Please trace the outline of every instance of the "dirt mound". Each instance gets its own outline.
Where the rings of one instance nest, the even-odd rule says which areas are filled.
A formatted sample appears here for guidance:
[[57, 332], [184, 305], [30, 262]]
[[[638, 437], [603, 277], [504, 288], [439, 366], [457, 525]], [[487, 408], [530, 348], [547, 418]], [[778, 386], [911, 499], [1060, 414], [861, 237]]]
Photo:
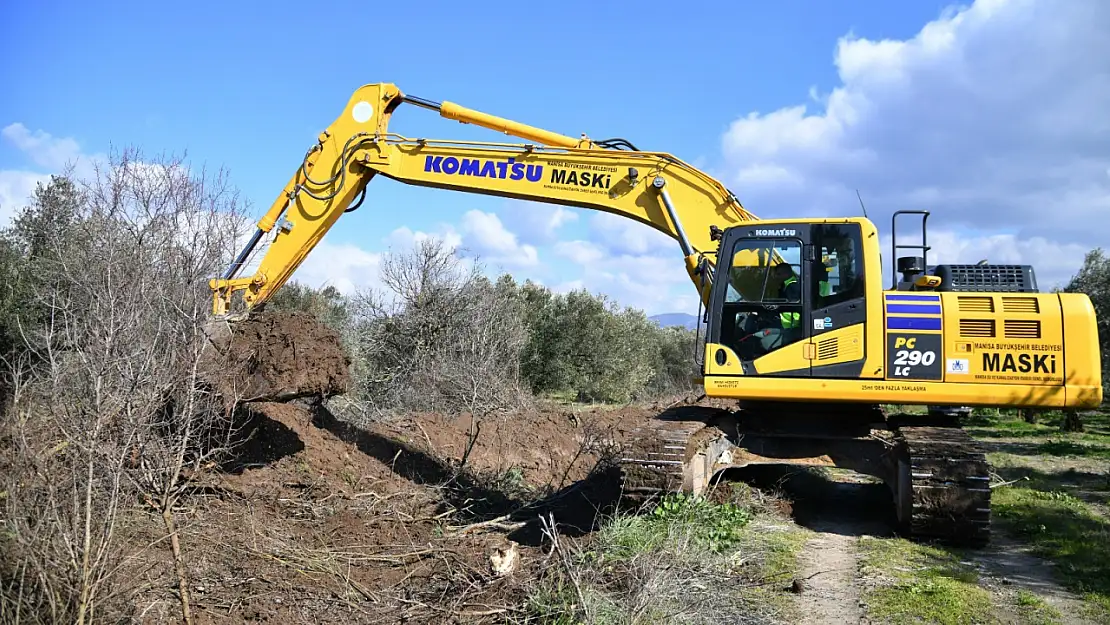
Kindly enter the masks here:
[[504, 533], [493, 528], [465, 531], [457, 527], [476, 521], [465, 512], [474, 502], [452, 502], [442, 484], [451, 474], [450, 460], [440, 459], [406, 443], [406, 433], [384, 427], [356, 428], [338, 419], [317, 401], [301, 400], [289, 402], [257, 402], [242, 405], [251, 439], [224, 471], [206, 475], [213, 496], [190, 512], [186, 541], [196, 602], [203, 608], [197, 623], [248, 622], [385, 622], [440, 622], [441, 611], [463, 614], [462, 622], [481, 622], [498, 614], [487, 607], [519, 603], [519, 586], [529, 579], [523, 563], [541, 561], [540, 549], [522, 545], [515, 575], [503, 579], [490, 571], [490, 554], [512, 547]]
[[253, 315], [247, 320], [222, 325], [212, 333], [213, 341], [207, 368], [209, 380], [226, 402], [283, 402], [304, 397], [325, 397], [345, 393], [349, 386], [349, 360], [335, 331], [320, 322], [311, 314], [299, 312], [266, 312]]
[[[536, 576], [552, 564], [538, 518], [553, 518], [566, 541], [584, 536], [616, 496], [617, 480], [595, 469], [626, 433], [659, 410], [652, 406], [586, 410], [547, 406], [519, 413], [478, 418], [424, 414], [383, 422], [357, 422], [331, 403], [307, 398], [284, 402], [252, 402], [239, 405], [246, 442], [221, 470], [203, 474], [203, 503], [182, 513], [180, 524], [199, 623], [248, 622], [500, 622], [526, 600]], [[174, 620], [174, 605], [155, 587], [135, 598], [136, 606], [160, 605], [162, 613], [150, 620]], [[149, 556], [165, 578], [173, 579], [165, 540]], [[497, 568], [495, 555], [515, 553], [508, 574]], [[161, 529], [153, 525], [147, 542], [156, 543]]]
[[286, 489], [298, 490], [311, 483], [315, 488], [350, 496], [364, 490], [391, 492], [403, 487], [411, 487], [412, 483], [394, 472], [387, 463], [395, 450], [385, 448], [388, 442], [383, 439], [379, 444], [383, 449], [361, 449], [355, 441], [345, 440], [324, 426], [335, 427], [324, 409], [307, 400], [287, 402], [253, 402], [241, 406], [245, 418], [243, 434], [248, 439], [237, 448], [235, 457], [225, 464], [224, 484], [242, 492], [284, 494]]
[[618, 444], [632, 428], [648, 416], [650, 411], [630, 408], [621, 410], [594, 410], [578, 411], [549, 409], [532, 412], [476, 418], [471, 415], [416, 414], [385, 424], [373, 424], [373, 430], [410, 442], [411, 446], [458, 466], [465, 459], [467, 470], [486, 475], [499, 475], [535, 487], [559, 488], [585, 478], [603, 458], [615, 454]]

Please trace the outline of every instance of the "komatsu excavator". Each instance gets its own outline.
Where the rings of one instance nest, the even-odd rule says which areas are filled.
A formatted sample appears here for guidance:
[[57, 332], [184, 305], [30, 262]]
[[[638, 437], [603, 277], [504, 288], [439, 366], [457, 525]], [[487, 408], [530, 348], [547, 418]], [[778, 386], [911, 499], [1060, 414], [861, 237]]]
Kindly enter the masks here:
[[[899, 529], [910, 536], [984, 545], [990, 533], [990, 478], [983, 450], [959, 425], [941, 412], [891, 413], [886, 406], [977, 406], [1079, 409], [1098, 406], [1102, 400], [1099, 348], [1093, 305], [1083, 293], [1039, 293], [1031, 266], [941, 264], [929, 271], [925, 211], [900, 211], [892, 218], [892, 260], [903, 247], [919, 251], [897, 259], [889, 289], [883, 286], [879, 231], [866, 217], [758, 220], [722, 183], [668, 153], [642, 151], [625, 140], [566, 136], [462, 107], [407, 95], [392, 83], [362, 85], [312, 146], [239, 255], [221, 277], [212, 280], [214, 315], [227, 318], [257, 310], [285, 283], [336, 221], [362, 204], [368, 182], [379, 176], [414, 185], [593, 209], [627, 217], [673, 237], [703, 308], [696, 358], [706, 396], [726, 400], [731, 408], [690, 407], [666, 412], [636, 432], [620, 462], [625, 497], [635, 502], [669, 492], [703, 493], [724, 469], [761, 463], [838, 466], [881, 478], [890, 488]], [[389, 122], [402, 104], [434, 110], [442, 117], [508, 134], [525, 142], [499, 143], [409, 138], [389, 131]], [[921, 216], [921, 245], [900, 245], [893, 231], [898, 218], [909, 214]], [[269, 244], [253, 275], [238, 275], [264, 238]]]

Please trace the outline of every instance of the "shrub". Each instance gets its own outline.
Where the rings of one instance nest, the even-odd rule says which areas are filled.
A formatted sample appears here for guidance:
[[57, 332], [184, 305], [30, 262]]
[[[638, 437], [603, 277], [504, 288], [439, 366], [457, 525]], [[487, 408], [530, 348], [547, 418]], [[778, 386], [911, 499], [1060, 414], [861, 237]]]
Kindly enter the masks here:
[[412, 252], [387, 254], [382, 263], [382, 277], [386, 291], [367, 290], [352, 297], [347, 341], [351, 350], [356, 397], [383, 411], [392, 409], [484, 412], [521, 407], [528, 399], [520, 384], [520, 365], [526, 338], [522, 307], [515, 290], [484, 278], [477, 263], [465, 268], [463, 261], [439, 241], [420, 241]]

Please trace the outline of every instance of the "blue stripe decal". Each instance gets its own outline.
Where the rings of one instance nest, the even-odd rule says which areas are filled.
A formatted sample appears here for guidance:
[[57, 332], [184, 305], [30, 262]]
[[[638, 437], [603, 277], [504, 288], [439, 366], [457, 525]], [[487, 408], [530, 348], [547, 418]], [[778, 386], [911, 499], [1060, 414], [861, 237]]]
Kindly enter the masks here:
[[886, 294], [885, 297], [888, 300], [893, 300], [919, 302], [940, 302], [940, 295], [919, 295], [897, 294]]
[[941, 305], [893, 304], [887, 304], [886, 309], [887, 313], [920, 314], [941, 314]]
[[942, 326], [942, 322], [941, 318], [908, 317], [887, 317], [886, 322], [887, 330], [941, 330]]

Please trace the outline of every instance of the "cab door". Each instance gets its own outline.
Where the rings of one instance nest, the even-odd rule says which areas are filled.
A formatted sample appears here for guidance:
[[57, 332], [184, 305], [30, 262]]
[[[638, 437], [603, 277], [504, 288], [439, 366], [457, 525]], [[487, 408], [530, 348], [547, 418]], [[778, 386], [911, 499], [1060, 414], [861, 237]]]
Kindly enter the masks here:
[[[809, 238], [809, 224], [798, 224], [773, 227], [742, 227], [730, 229], [719, 246], [717, 270], [712, 298], [708, 342], [728, 348], [736, 357], [728, 358], [724, 352], [706, 355], [707, 360], [718, 359], [717, 366], [710, 365], [715, 375], [808, 376], [812, 373], [808, 354], [812, 348], [809, 328], [813, 325], [809, 308], [811, 263], [805, 260]], [[735, 367], [725, 365], [733, 360], [737, 361]]]
[[859, 378], [865, 361], [866, 300], [865, 277], [861, 230], [858, 223], [820, 223], [812, 225], [810, 235], [812, 253], [808, 254], [811, 276], [807, 300], [810, 306], [810, 320], [807, 329], [811, 346], [811, 376], [827, 378]]

